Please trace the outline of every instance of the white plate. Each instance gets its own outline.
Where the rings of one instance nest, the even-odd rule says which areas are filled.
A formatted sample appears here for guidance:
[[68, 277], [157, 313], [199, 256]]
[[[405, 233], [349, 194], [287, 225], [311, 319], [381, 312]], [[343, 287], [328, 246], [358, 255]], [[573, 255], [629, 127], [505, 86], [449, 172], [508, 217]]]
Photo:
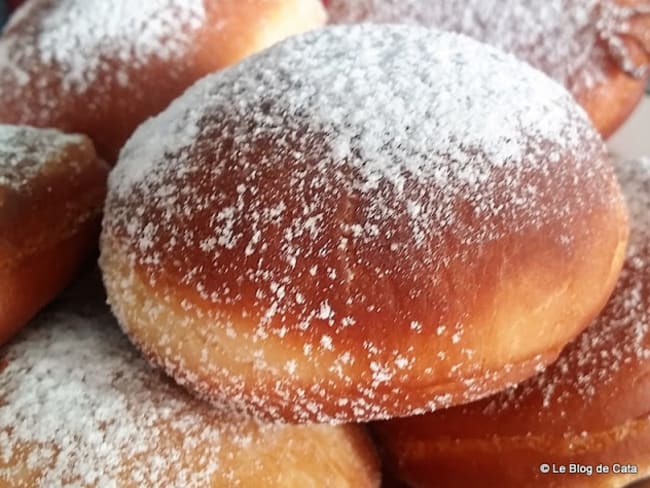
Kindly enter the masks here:
[[609, 146], [613, 155], [619, 158], [628, 159], [633, 159], [641, 157], [650, 157], [650, 94], [642, 102], [634, 113], [623, 126], [609, 141]]

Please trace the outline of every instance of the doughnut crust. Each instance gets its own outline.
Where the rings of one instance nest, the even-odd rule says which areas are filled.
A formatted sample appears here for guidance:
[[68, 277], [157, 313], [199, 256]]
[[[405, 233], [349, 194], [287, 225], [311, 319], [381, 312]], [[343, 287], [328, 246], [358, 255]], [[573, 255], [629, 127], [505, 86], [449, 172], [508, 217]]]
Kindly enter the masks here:
[[143, 488], [172, 487], [199, 488], [238, 486], [257, 487], [379, 487], [378, 463], [374, 449], [361, 426], [293, 426], [265, 425], [235, 413], [219, 412], [188, 394], [161, 374], [150, 369], [124, 337], [106, 307], [98, 276], [84, 281], [59, 304], [42, 315], [0, 353], [0, 488], [99, 487]]
[[29, 0], [14, 15], [6, 27], [0, 41], [0, 122], [59, 128], [65, 131], [88, 134], [94, 142], [100, 155], [110, 162], [115, 162], [119, 150], [133, 130], [148, 117], [156, 114], [200, 77], [231, 64], [288, 36], [320, 26], [325, 22], [325, 14], [319, 0], [147, 0], [142, 2], [130, 0]]
[[331, 0], [327, 6], [331, 23], [377, 22], [398, 22], [434, 27], [464, 34], [512, 53], [536, 67], [566, 86], [587, 112], [596, 127], [604, 137], [611, 135], [627, 118], [640, 101], [650, 75], [650, 2], [646, 0], [362, 0]]
[[[630, 209], [631, 233], [629, 250], [619, 283], [606, 308], [594, 323], [563, 351], [558, 361], [541, 374], [518, 386], [478, 402], [428, 415], [376, 424], [374, 428], [385, 452], [389, 467], [412, 487], [498, 486], [503, 487], [622, 487], [634, 480], [650, 474], [650, 159], [618, 164], [617, 172]], [[539, 467], [543, 463], [567, 466], [572, 463], [594, 466], [603, 464], [612, 468], [618, 462], [623, 472], [603, 474], [541, 474]]]
[[103, 229], [101, 263], [111, 305], [125, 331], [150, 359], [164, 367], [175, 379], [217, 404], [228, 401], [265, 418], [293, 421], [350, 422], [413, 414], [470, 401], [527, 377], [546, 364], [597, 315], [612, 290], [624, 256], [628, 225], [623, 203], [600, 138], [569, 94], [542, 74], [492, 48], [460, 36], [415, 27], [366, 25], [330, 28], [288, 40], [228, 70], [201, 80], [159, 116], [141, 126], [125, 147], [111, 176]]
[[105, 197], [108, 166], [96, 156], [93, 145], [87, 137], [79, 135], [66, 135], [58, 131], [18, 126], [0, 125], [0, 344], [6, 341], [42, 307], [64, 288], [84, 261], [97, 246], [99, 231], [100, 215]]

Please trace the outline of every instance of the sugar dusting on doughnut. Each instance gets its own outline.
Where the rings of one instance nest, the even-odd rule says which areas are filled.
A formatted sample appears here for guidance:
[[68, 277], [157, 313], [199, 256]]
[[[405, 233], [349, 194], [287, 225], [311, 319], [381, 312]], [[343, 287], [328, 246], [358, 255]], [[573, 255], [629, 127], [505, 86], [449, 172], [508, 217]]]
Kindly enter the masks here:
[[[233, 486], [239, 485], [292, 486], [296, 479], [307, 480], [327, 476], [346, 486], [376, 486], [367, 475], [377, 468], [371, 450], [364, 454], [364, 436], [353, 427], [348, 432], [325, 426], [287, 427], [260, 424], [235, 412], [219, 412], [191, 397], [147, 365], [122, 334], [104, 303], [97, 278], [93, 276], [78, 284], [61, 303], [43, 314], [11, 344], [0, 351], [0, 482], [16, 488], [59, 486], [63, 488], [101, 486], [178, 487]], [[309, 472], [310, 461], [304, 459], [302, 467], [294, 445], [309, 453], [319, 442], [321, 449], [314, 457], [322, 462], [320, 474]], [[325, 454], [334, 448], [350, 457], [333, 466]], [[281, 449], [287, 457], [278, 456]]]
[[624, 70], [636, 76], [642, 76], [648, 66], [637, 66], [622, 42], [623, 37], [632, 37], [628, 24], [632, 17], [650, 13], [650, 4], [633, 7], [621, 5], [617, 0], [527, 0], [523, 1], [481, 0], [332, 0], [327, 6], [334, 23], [346, 23], [362, 21], [375, 22], [402, 22], [419, 24], [462, 33], [508, 51], [529, 62], [562, 83], [576, 90], [587, 89], [602, 81], [607, 60], [613, 56]]
[[[211, 426], [204, 408], [200, 414], [192, 409], [192, 403], [173, 392], [173, 388], [153, 374], [111, 322], [105, 311], [98, 324], [89, 324], [88, 318], [71, 313], [51, 314], [10, 347], [5, 359], [7, 364], [0, 376], [1, 395], [0, 418], [0, 451], [6, 464], [23, 444], [37, 444], [26, 461], [27, 470], [50, 465], [40, 482], [42, 486], [76, 486], [80, 485], [107, 486], [119, 480], [124, 460], [146, 452], [161, 443], [156, 423], [174, 418], [176, 432], [186, 437], [188, 444], [207, 442], [214, 446], [204, 465], [194, 472], [179, 469], [174, 483], [205, 484], [219, 467], [211, 458], [218, 459], [221, 431]], [[142, 467], [143, 473], [133, 473], [130, 483], [136, 482], [140, 476], [155, 482], [168, 470], [168, 465], [158, 463], [172, 460], [179, 455], [163, 448]], [[9, 469], [0, 467], [0, 479], [10, 480], [13, 475]], [[235, 438], [243, 448], [246, 438]]]
[[[113, 309], [123, 319], [127, 305], [142, 307], [142, 297], [131, 296], [137, 268], [161, 296], [145, 303], [146, 315], [164, 321], [162, 308], [176, 299], [160, 290], [171, 283], [184, 290], [181, 306], [188, 316], [210, 317], [200, 335], [207, 348], [238, 336], [252, 345], [236, 354], [249, 357], [255, 375], [309, 376], [311, 367], [327, 369], [329, 378], [317, 379], [305, 399], [281, 380], [273, 382], [271, 395], [302, 419], [339, 420], [387, 417], [389, 399], [399, 396], [409, 414], [450, 405], [452, 395], [432, 393], [426, 407], [411, 401], [408, 382], [426, 382], [439, 365], [450, 370], [449, 382], [465, 385], [464, 401], [475, 397], [514, 364], [495, 371], [481, 370], [475, 348], [466, 339], [467, 317], [448, 322], [432, 321], [427, 312], [438, 306], [439, 317], [460, 304], [433, 304], [427, 295], [461, 265], [469, 269], [494, 241], [553, 226], [557, 248], [572, 252], [578, 225], [581, 239], [591, 235], [575, 218], [618, 208], [621, 202], [609, 191], [614, 185], [602, 142], [568, 93], [554, 82], [510, 56], [461, 36], [413, 27], [363, 25], [333, 28], [291, 39], [232, 68], [198, 82], [162, 114], [141, 126], [124, 148], [111, 180], [104, 230], [104, 242], [126, 252], [133, 274], [114, 283]], [[200, 363], [205, 376], [222, 378], [222, 395], [231, 401], [244, 395], [245, 379], [207, 361]], [[289, 341], [298, 336], [296, 357], [282, 364], [264, 354], [268, 340]], [[352, 386], [353, 370], [363, 378], [337, 404], [350, 410], [338, 415], [326, 410], [335, 381]], [[439, 344], [435, 367], [419, 368], [418, 336]], [[179, 381], [197, 386], [204, 378], [190, 372], [175, 358], [160, 359]], [[274, 409], [266, 395], [250, 398], [260, 409]], [[398, 330], [404, 339], [400, 347], [389, 341]], [[252, 324], [250, 331], [235, 330], [240, 321]], [[170, 348], [166, 335], [156, 347]], [[192, 319], [186, 316], [178, 325], [187, 328]], [[362, 341], [363, 355], [354, 349]]]
[[[503, 392], [485, 404], [485, 413], [517, 410], [519, 405], [534, 402], [538, 410], [562, 410], [565, 417], [571, 418], [571, 413], [563, 407], [579, 398], [586, 405], [592, 404], [595, 398], [604, 395], [604, 390], [621, 381], [620, 372], [631, 363], [650, 362], [650, 308], [647, 303], [650, 292], [650, 158], [637, 161], [629, 161], [617, 164], [617, 172], [628, 204], [632, 226], [627, 258], [617, 288], [603, 313], [596, 322], [562, 353], [558, 361], [545, 372], [518, 387]], [[617, 395], [622, 395], [627, 386], [619, 388]]]
[[[114, 65], [106, 62], [107, 59], [118, 59], [131, 69], [143, 64], [153, 57], [166, 61], [182, 61], [181, 56], [186, 53], [193, 39], [192, 32], [202, 26], [205, 17], [204, 0], [149, 0], [140, 2], [129, 0], [69, 0], [63, 1], [42, 0], [28, 2], [18, 10], [6, 28], [10, 33], [0, 45], [0, 63], [14, 67], [13, 74], [24, 83], [40, 73], [32, 72], [29, 62], [36, 58], [46, 65], [60, 65], [62, 86], [67, 90], [83, 93], [99, 77], [114, 69]], [[28, 33], [21, 36], [12, 36], [12, 30], [23, 23], [30, 26]], [[25, 36], [34, 38], [33, 51], [18, 47], [27, 42]], [[117, 72], [117, 79], [128, 84], [128, 74]]]
[[29, 0], [11, 19], [0, 38], [0, 121], [44, 127], [55, 127], [66, 131], [87, 134], [93, 141], [99, 154], [110, 163], [115, 163], [120, 149], [138, 125], [151, 116], [160, 112], [189, 86], [204, 75], [217, 71], [294, 34], [319, 27], [325, 22], [326, 14], [319, 0], [148, 0], [140, 2], [128, 0]]
[[[2, 202], [1, 195], [1, 188], [9, 188], [17, 192], [26, 186], [38, 173], [43, 171], [48, 164], [60, 164], [59, 160], [61, 153], [68, 145], [83, 142], [85, 138], [79, 135], [69, 135], [53, 129], [38, 129], [22, 126], [17, 126], [0, 124], [0, 202]], [[69, 168], [70, 172], [79, 172], [80, 168], [77, 161], [70, 161]]]

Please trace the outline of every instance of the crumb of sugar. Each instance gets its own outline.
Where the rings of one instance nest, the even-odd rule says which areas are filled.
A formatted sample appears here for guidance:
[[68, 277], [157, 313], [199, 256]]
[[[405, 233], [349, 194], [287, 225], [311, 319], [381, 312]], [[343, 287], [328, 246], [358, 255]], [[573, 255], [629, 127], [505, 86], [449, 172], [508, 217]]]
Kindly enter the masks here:
[[[387, 416], [378, 405], [376, 387], [397, 376], [406, 383], [418, 366], [408, 351], [385, 351], [384, 340], [365, 342], [362, 356], [339, 338], [350, 331], [369, 330], [392, 312], [396, 318], [391, 327], [408, 335], [442, 335], [446, 330], [409, 304], [424, 300], [421, 284], [446, 279], [451, 263], [470, 262], [490, 242], [545, 228], [551, 222], [561, 235], [574, 236], [572, 217], [594, 206], [613, 206], [597, 189], [611, 185], [611, 170], [604, 156], [604, 146], [583, 112], [560, 85], [515, 58], [463, 36], [415, 27], [362, 25], [330, 28], [289, 39], [228, 69], [200, 80], [161, 114], [142, 125], [126, 145], [110, 178], [103, 238], [115, 240], [136, 269], [144, 269], [151, 284], [170, 276], [219, 310], [222, 305], [239, 306], [252, 331], [239, 333], [257, 353], [252, 369], [261, 374], [273, 369], [263, 352], [265, 340], [276, 328], [307, 341], [301, 351], [313, 362], [324, 353], [350, 353], [367, 386], [347, 404], [366, 419]], [[317, 406], [310, 395], [308, 404], [279, 380], [274, 394], [310, 419]], [[468, 351], [463, 323], [453, 323], [443, 338], [447, 346]], [[464, 359], [462, 364], [448, 365], [454, 379], [463, 380], [472, 362]], [[324, 406], [331, 388], [326, 377], [313, 385]], [[171, 357], [166, 365], [180, 382], [188, 373]], [[478, 378], [466, 388], [469, 399], [490, 379]], [[120, 300], [128, 303], [132, 276], [119, 286]], [[215, 327], [234, 320], [216, 311], [210, 318]], [[563, 185], [574, 198], [558, 202], [556, 183]], [[404, 289], [404, 303], [395, 304], [394, 289]], [[263, 410], [267, 399], [262, 394], [254, 400]], [[232, 377], [235, 395], [245, 396]], [[429, 361], [448, 360], [443, 351]], [[443, 393], [438, 404], [446, 404], [449, 398]], [[333, 420], [324, 411], [319, 421]], [[145, 305], [155, 311], [156, 299]], [[311, 331], [326, 326], [322, 334]]]
[[615, 0], [526, 0], [514, 2], [495, 0], [331, 0], [327, 7], [334, 23], [373, 22], [377, 23], [396, 22], [421, 25], [461, 33], [503, 49], [530, 63], [572, 89], [576, 93], [592, 88], [604, 79], [608, 63], [613, 57], [627, 71], [634, 72], [641, 68], [635, 66], [625, 48], [620, 52], [621, 58], [616, 58], [622, 37], [629, 35], [627, 24], [630, 18], [640, 13], [639, 9], [622, 6]]

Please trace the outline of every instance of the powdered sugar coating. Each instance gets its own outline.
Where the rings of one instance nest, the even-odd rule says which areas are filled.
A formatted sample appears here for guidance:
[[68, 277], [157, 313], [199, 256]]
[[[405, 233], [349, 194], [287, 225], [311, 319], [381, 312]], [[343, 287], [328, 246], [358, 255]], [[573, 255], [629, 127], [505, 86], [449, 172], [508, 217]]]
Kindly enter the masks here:
[[163, 109], [197, 79], [231, 64], [292, 34], [320, 26], [325, 20], [325, 12], [319, 0], [147, 0], [143, 2], [127, 0], [31, 0], [18, 10], [3, 32], [0, 44], [0, 121], [61, 129], [86, 134], [93, 140], [99, 154], [110, 163], [114, 163], [121, 147], [140, 123]]
[[[0, 124], [0, 187], [5, 187], [17, 191], [26, 186], [35, 176], [44, 171], [46, 164], [58, 164], [63, 150], [68, 146], [81, 143], [86, 139], [82, 136], [76, 135], [69, 135], [53, 129], [39, 129], [23, 126], [6, 125]], [[79, 167], [75, 161], [69, 161], [70, 172], [79, 171]]]
[[[435, 335], [440, 343], [439, 356], [425, 359], [447, 369], [466, 400], [477, 397], [500, 372], [482, 372], [465, 337], [471, 319], [443, 322], [447, 304], [436, 291], [457, 286], [450, 271], [455, 265], [476, 270], [491, 243], [537, 232], [545, 234], [545, 244], [569, 255], [574, 244], [590, 232], [578, 235], [573, 217], [618, 206], [611, 198], [612, 176], [601, 141], [578, 106], [561, 86], [511, 56], [461, 36], [414, 27], [366, 26], [336, 27], [290, 39], [232, 68], [199, 81], [162, 114], [142, 125], [124, 148], [110, 179], [104, 226], [104, 248], [124, 252], [134, 275], [114, 284], [113, 306], [127, 331], [126, 307], [145, 307], [147, 316], [165, 318], [164, 306], [181, 299], [164, 292], [166, 286], [183, 290], [180, 306], [189, 316], [209, 317], [200, 338], [208, 344], [222, 333], [252, 344], [250, 366], [260, 377], [310, 374], [296, 367], [296, 360], [327, 370], [328, 378], [315, 378], [310, 394], [301, 399], [287, 382], [274, 382], [274, 393], [302, 419], [347, 420], [323, 409], [337, 380], [349, 386], [350, 395], [338, 399], [360, 419], [382, 418], [391, 414], [377, 402], [399, 397], [412, 414], [450, 405], [450, 391], [432, 394], [427, 406], [409, 400], [409, 391], [394, 385], [429, 381], [436, 368], [423, 368], [408, 342]], [[263, 347], [270, 341], [290, 343], [302, 344], [283, 365], [264, 355]], [[195, 386], [200, 380], [174, 358], [158, 358], [178, 380]], [[161, 295], [143, 303], [129, 296], [137, 273]], [[245, 380], [231, 375], [221, 383], [224, 399], [240, 398]], [[219, 377], [225, 371], [204, 360], [204, 376]], [[261, 393], [254, 402], [263, 410], [269, 399]], [[164, 336], [156, 347], [164, 350], [173, 346]], [[405, 339], [403, 349], [390, 342], [398, 335]], [[251, 330], [238, 329], [243, 321]]]
[[[164, 486], [184, 487], [237, 486], [263, 479], [265, 486], [281, 486], [296, 479], [314, 481], [313, 474], [295, 462], [278, 454], [279, 449], [294, 450], [292, 442], [303, 444], [306, 449], [313, 449], [313, 443], [326, 442], [329, 428], [329, 441], [344, 450], [361, 447], [346, 439], [346, 434], [325, 426], [295, 427], [264, 425], [235, 413], [218, 412], [190, 396], [148, 366], [127, 341], [102, 301], [103, 293], [96, 275], [79, 282], [65, 299], [41, 315], [12, 343], [0, 351], [0, 483], [17, 488], [138, 486], [150, 488]], [[330, 473], [334, 480], [349, 467], [345, 459], [343, 470], [340, 464]], [[283, 465], [295, 472], [283, 473]], [[364, 458], [362, 453], [350, 466]], [[327, 465], [322, 465], [323, 473], [327, 474]], [[364, 451], [350, 452], [352, 457]], [[37, 475], [25, 476], [33, 470]]]
[[[58, 70], [62, 75], [61, 82], [63, 89], [79, 93], [85, 92], [98, 77], [109, 75], [128, 83], [128, 71], [113, 73], [115, 66], [107, 61], [117, 59], [130, 69], [136, 69], [153, 57], [171, 63], [187, 51], [193, 38], [192, 33], [201, 27], [205, 19], [204, 0], [148, 0], [140, 2], [125, 0], [36, 0], [28, 2], [18, 10], [6, 27], [10, 33], [0, 44], [0, 60], [4, 66], [13, 66], [13, 76], [25, 83], [31, 78], [39, 75], [31, 70], [34, 60], [39, 60], [41, 65], [58, 66]], [[12, 30], [23, 22], [28, 26], [28, 32], [20, 36], [12, 35]]]
[[442, 0], [332, 0], [327, 7], [334, 23], [371, 22], [399, 22], [417, 24], [461, 33], [503, 49], [528, 62], [571, 89], [575, 93], [592, 88], [604, 79], [607, 64], [612, 58], [625, 70], [638, 76], [643, 74], [648, 66], [635, 66], [622, 42], [625, 37], [630, 38], [629, 20], [639, 14], [650, 12], [650, 4], [629, 7], [621, 6], [617, 0]]

